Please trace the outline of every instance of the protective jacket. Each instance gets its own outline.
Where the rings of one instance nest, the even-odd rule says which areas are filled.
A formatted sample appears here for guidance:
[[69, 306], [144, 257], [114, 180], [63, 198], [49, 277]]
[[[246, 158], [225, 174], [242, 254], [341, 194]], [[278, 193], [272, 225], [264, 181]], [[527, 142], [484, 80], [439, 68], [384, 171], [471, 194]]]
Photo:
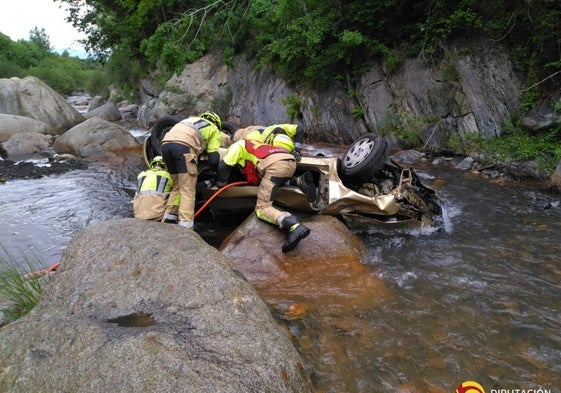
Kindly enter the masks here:
[[294, 124], [274, 124], [262, 129], [257, 129], [250, 132], [245, 135], [245, 139], [251, 139], [260, 141], [266, 143], [271, 144], [274, 137], [278, 134], [285, 134], [293, 140], [295, 145], [295, 151], [300, 152], [303, 147], [305, 133], [301, 126]]
[[133, 202], [133, 214], [135, 218], [158, 221], [162, 220], [168, 198], [172, 188], [172, 184], [171, 175], [164, 169], [157, 168], [146, 170], [140, 173], [137, 178], [137, 188]]
[[205, 150], [209, 154], [218, 152], [222, 142], [222, 135], [219, 129], [212, 123], [206, 120], [196, 116], [191, 116], [178, 123], [169, 130], [164, 136], [162, 143], [172, 142], [187, 145], [193, 150], [190, 152], [199, 157]]
[[230, 174], [231, 168], [237, 165], [240, 167], [242, 173], [251, 184], [258, 185], [261, 180], [257, 172], [256, 167], [259, 161], [273, 154], [288, 154], [287, 150], [282, 148], [259, 142], [259, 141], [246, 139], [238, 141], [230, 146], [222, 159], [218, 169], [218, 177], [217, 181], [220, 185], [226, 183]]
[[198, 172], [198, 157], [206, 151], [208, 155], [208, 164], [214, 169], [220, 160], [219, 150], [222, 140], [222, 135], [218, 127], [212, 122], [199, 116], [191, 116], [174, 125], [165, 135], [162, 141], [162, 154], [168, 170], [172, 177], [174, 184], [167, 204], [164, 218], [170, 221], [179, 219], [179, 225], [192, 228], [194, 220], [195, 197]]

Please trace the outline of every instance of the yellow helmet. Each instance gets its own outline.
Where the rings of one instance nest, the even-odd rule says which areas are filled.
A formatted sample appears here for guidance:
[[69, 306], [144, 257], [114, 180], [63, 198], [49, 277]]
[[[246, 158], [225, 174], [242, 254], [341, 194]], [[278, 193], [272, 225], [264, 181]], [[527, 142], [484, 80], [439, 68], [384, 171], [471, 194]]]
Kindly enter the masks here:
[[294, 143], [290, 137], [284, 134], [278, 134], [273, 138], [272, 145], [275, 146], [280, 147], [285, 149], [286, 150], [290, 153], [294, 150]]
[[161, 168], [166, 169], [166, 166], [162, 156], [156, 156], [150, 161], [149, 166], [150, 169]]
[[209, 121], [218, 127], [219, 130], [221, 130], [221, 120], [219, 116], [216, 113], [212, 112], [205, 112], [199, 115], [200, 118], [204, 119]]

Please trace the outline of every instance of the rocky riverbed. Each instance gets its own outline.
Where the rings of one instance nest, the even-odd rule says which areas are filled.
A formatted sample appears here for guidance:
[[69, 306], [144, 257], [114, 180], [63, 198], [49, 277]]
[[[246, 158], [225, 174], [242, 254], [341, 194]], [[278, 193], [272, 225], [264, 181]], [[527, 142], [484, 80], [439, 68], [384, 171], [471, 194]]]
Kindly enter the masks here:
[[10, 180], [19, 179], [36, 179], [45, 176], [62, 174], [73, 170], [84, 169], [88, 169], [88, 162], [77, 159], [58, 159], [52, 158], [37, 158], [19, 161], [7, 160], [0, 160], [0, 183]]

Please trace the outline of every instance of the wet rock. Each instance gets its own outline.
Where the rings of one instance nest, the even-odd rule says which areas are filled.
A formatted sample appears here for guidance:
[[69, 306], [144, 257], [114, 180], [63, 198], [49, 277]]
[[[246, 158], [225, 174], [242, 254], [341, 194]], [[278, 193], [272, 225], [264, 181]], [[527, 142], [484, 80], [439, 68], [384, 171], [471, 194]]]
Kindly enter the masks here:
[[92, 117], [86, 121], [70, 129], [57, 139], [53, 145], [53, 149], [59, 154], [68, 153], [81, 157], [86, 157], [104, 151], [109, 151], [111, 152], [123, 150], [139, 148], [140, 144], [130, 133], [127, 129], [98, 117]]
[[232, 392], [311, 392], [311, 385], [303, 370], [302, 361], [283, 330], [272, 317], [263, 301], [227, 258], [208, 245], [194, 232], [175, 226], [130, 218], [107, 221], [84, 229], [76, 234], [64, 253], [60, 267], [46, 286], [40, 303], [30, 314], [0, 329], [0, 391], [35, 391], [39, 385], [43, 391], [110, 392]]
[[292, 316], [294, 303], [303, 303], [309, 312], [345, 312], [352, 308], [356, 309], [372, 307], [376, 303], [384, 301], [390, 295], [382, 280], [373, 274], [369, 267], [360, 263], [364, 249], [358, 238], [353, 235], [343, 223], [331, 216], [314, 216], [301, 222], [311, 229], [310, 235], [301, 241], [295, 250], [288, 253], [282, 253], [281, 249], [285, 234], [276, 227], [261, 221], [253, 214], [230, 235], [219, 249], [234, 262], [237, 267], [256, 288], [264, 299], [282, 313]]
[[26, 161], [0, 160], [0, 182], [17, 179], [33, 179], [40, 178], [45, 176], [62, 174], [74, 170], [82, 170], [88, 168], [88, 163], [83, 161], [63, 158], [61, 159], [52, 158], [52, 159], [45, 158], [40, 160]]
[[552, 176], [551, 177], [551, 182], [553, 186], [560, 190], [561, 190], [561, 160], [560, 160]]
[[455, 166], [456, 169], [465, 170], [465, 171], [470, 170], [474, 162], [473, 158], [469, 157], [465, 157], [460, 163]]
[[[319, 377], [315, 386], [318, 391], [349, 392], [347, 382], [359, 380], [361, 376], [349, 354], [362, 356], [373, 351], [380, 339], [367, 333], [373, 329], [365, 327], [365, 321], [359, 315], [388, 301], [393, 295], [370, 266], [360, 263], [364, 252], [363, 245], [339, 220], [330, 216], [313, 216], [300, 220], [311, 229], [310, 235], [301, 241], [295, 250], [282, 254], [281, 247], [284, 241], [284, 234], [275, 227], [259, 220], [253, 214], [221, 245], [220, 250], [231, 259], [248, 280], [252, 283], [280, 320], [285, 322], [287, 329], [292, 335], [295, 343]], [[339, 370], [346, 370], [343, 379]]]
[[401, 164], [408, 165], [412, 165], [417, 163], [425, 157], [425, 153], [415, 150], [409, 149], [411, 150], [403, 150], [396, 153], [391, 156], [391, 159]]

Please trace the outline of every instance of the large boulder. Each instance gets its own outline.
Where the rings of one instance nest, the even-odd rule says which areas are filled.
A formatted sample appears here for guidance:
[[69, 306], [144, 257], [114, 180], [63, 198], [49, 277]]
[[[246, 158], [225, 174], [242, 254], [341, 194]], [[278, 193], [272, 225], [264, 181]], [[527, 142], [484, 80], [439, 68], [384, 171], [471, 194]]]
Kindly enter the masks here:
[[42, 134], [47, 134], [54, 135], [54, 130], [52, 126], [44, 122], [27, 117], [9, 114], [0, 114], [0, 142], [4, 142], [14, 135], [21, 132], [34, 132]]
[[[362, 263], [366, 256], [362, 243], [337, 218], [321, 215], [304, 218], [300, 221], [311, 229], [310, 235], [301, 241], [295, 250], [282, 254], [281, 247], [284, 241], [284, 234], [275, 227], [259, 220], [253, 214], [220, 246], [221, 251], [233, 261], [236, 266], [256, 288], [260, 294], [293, 335], [293, 340], [317, 376], [314, 386], [320, 392], [346, 392], [350, 390], [346, 382], [355, 376], [357, 381], [361, 378], [360, 373], [355, 373], [357, 357], [369, 359], [380, 339], [376, 332], [362, 316], [373, 309], [387, 305], [393, 296], [383, 281], [370, 266]], [[345, 378], [340, 378], [341, 369], [348, 374]], [[360, 335], [358, 339], [351, 338], [355, 334]], [[362, 345], [357, 349], [357, 339]]]
[[131, 218], [103, 222], [82, 230], [76, 234], [63, 254], [60, 267], [45, 288], [40, 303], [26, 316], [3, 327], [0, 332], [0, 392], [30, 392], [39, 390], [47, 392], [156, 392], [160, 393], [191, 392], [253, 393], [262, 392], [311, 392], [311, 383], [303, 371], [302, 361], [285, 332], [272, 317], [267, 307], [252, 287], [225, 256], [206, 244], [196, 233], [181, 227]]
[[49, 147], [53, 139], [52, 135], [54, 131], [53, 127], [44, 122], [27, 117], [8, 114], [0, 114], [0, 150], [4, 151], [9, 156], [32, 154], [45, 149]]
[[119, 125], [97, 117], [93, 117], [72, 128], [59, 137], [53, 145], [53, 149], [60, 154], [67, 153], [82, 157], [87, 157], [105, 151], [114, 152], [125, 151], [139, 148], [140, 144], [131, 134], [127, 129]]
[[374, 274], [369, 267], [361, 263], [364, 255], [364, 248], [362, 244], [341, 221], [331, 216], [314, 216], [300, 221], [311, 229], [310, 235], [301, 241], [294, 251], [283, 254], [281, 248], [286, 236], [277, 227], [263, 222], [253, 214], [240, 225], [222, 244], [220, 250], [234, 262], [237, 267], [256, 288], [264, 299], [280, 313], [287, 315], [293, 310], [295, 304], [306, 304], [306, 311], [333, 312], [337, 313], [352, 308], [367, 308], [386, 300], [390, 294], [383, 282]]
[[49, 147], [52, 141], [53, 136], [35, 132], [21, 132], [14, 135], [6, 141], [0, 144], [2, 148], [6, 153], [8, 157], [11, 157], [21, 155], [27, 155], [43, 151]]
[[547, 103], [540, 103], [538, 106], [525, 113], [520, 120], [520, 126], [527, 130], [533, 134], [540, 134], [560, 125], [561, 123], [561, 114], [551, 105]]
[[84, 116], [87, 120], [93, 117], [98, 117], [108, 121], [117, 121], [122, 119], [121, 113], [115, 104], [111, 102], [108, 102], [100, 106], [85, 113]]
[[22, 79], [16, 77], [8, 79], [0, 79], [0, 113], [28, 117], [44, 122], [52, 127], [51, 134], [56, 135], [61, 134], [68, 129], [84, 121], [84, 117], [69, 104], [63, 97], [42, 81], [35, 77], [29, 76]]

